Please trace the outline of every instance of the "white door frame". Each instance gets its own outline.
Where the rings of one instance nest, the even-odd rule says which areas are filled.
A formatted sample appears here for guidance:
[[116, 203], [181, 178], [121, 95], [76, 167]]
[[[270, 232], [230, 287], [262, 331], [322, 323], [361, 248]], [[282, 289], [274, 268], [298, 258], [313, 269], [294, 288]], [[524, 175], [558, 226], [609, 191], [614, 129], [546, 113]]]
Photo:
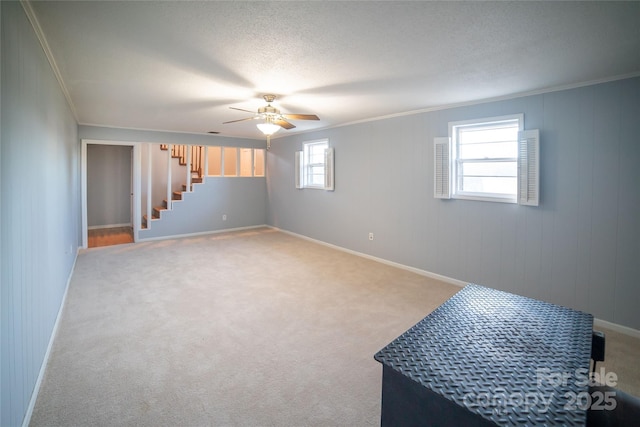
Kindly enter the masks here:
[[130, 146], [133, 150], [132, 174], [133, 178], [132, 183], [133, 195], [132, 193], [133, 213], [132, 222], [134, 243], [138, 241], [138, 235], [141, 225], [141, 207], [140, 203], [141, 183], [140, 174], [141, 176], [141, 148], [139, 142], [81, 139], [81, 195], [82, 199], [81, 203], [82, 207], [82, 248], [88, 248], [88, 231], [87, 208], [87, 145], [91, 144], [104, 145], [111, 145]]

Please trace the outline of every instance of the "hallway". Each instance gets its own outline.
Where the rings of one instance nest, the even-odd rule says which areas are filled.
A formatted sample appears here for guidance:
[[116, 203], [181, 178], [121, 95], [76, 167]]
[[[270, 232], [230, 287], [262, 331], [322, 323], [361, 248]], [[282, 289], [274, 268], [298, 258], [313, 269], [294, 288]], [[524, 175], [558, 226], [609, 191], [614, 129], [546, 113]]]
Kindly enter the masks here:
[[114, 227], [110, 228], [100, 228], [88, 230], [88, 247], [91, 248], [116, 245], [134, 242], [133, 237], [133, 232], [132, 227]]

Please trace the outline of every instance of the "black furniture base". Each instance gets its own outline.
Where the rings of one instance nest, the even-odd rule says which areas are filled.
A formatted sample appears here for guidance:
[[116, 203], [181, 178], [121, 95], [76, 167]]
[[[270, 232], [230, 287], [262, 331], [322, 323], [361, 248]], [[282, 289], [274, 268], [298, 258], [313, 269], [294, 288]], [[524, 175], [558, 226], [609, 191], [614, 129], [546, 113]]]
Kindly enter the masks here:
[[592, 315], [552, 304], [476, 285], [469, 284], [426, 317], [378, 352], [374, 357], [383, 367], [383, 381], [381, 422], [383, 426], [520, 426], [541, 425], [585, 426], [587, 409], [575, 404], [577, 397], [588, 391], [584, 379], [589, 370], [592, 339]]
[[475, 426], [479, 427], [490, 426], [496, 426], [496, 424], [470, 411], [460, 411], [457, 404], [432, 391], [391, 368], [383, 365], [383, 373], [381, 427], [388, 427], [431, 426], [446, 427]]
[[633, 396], [615, 388], [603, 385], [598, 385], [589, 387], [589, 393], [593, 396], [613, 396], [616, 404], [615, 408], [608, 410], [604, 410], [601, 408], [593, 408], [587, 411], [587, 427], [625, 427], [638, 425], [640, 421], [640, 398]]

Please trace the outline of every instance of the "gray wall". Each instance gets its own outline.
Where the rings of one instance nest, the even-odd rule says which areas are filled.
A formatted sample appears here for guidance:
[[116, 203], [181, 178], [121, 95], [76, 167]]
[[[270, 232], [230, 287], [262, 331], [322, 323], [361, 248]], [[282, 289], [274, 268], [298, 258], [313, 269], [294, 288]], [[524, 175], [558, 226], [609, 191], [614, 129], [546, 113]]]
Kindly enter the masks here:
[[[236, 228], [262, 225], [266, 224], [267, 215], [266, 184], [265, 178], [253, 177], [210, 177], [202, 184], [194, 184], [194, 191], [190, 193], [183, 193], [183, 200], [174, 202], [172, 211], [162, 211], [160, 220], [151, 221], [149, 229], [140, 230], [139, 235], [140, 239], [154, 238], [199, 233]], [[222, 219], [226, 214], [226, 220]]]
[[131, 202], [132, 146], [123, 146], [87, 144], [87, 222], [89, 227], [127, 224], [131, 224]]
[[0, 426], [20, 425], [26, 412], [44, 358], [75, 258], [80, 238], [80, 208], [79, 169], [80, 147], [77, 136], [77, 124], [33, 30], [19, 2], [1, 1], [0, 5], [2, 22], [1, 129], [2, 144], [1, 149], [1, 254], [0, 383], [1, 403]]
[[[166, 237], [185, 234], [203, 233], [234, 228], [263, 225], [267, 223], [267, 205], [266, 178], [226, 177], [212, 177], [206, 179], [206, 185], [195, 185], [193, 193], [184, 195], [184, 202], [176, 203], [172, 212], [163, 212], [161, 221], [152, 221], [150, 228], [139, 232], [139, 239]], [[187, 134], [107, 128], [92, 126], [79, 126], [79, 135], [81, 139], [96, 139], [108, 141], [121, 141], [218, 146], [256, 148], [265, 148], [266, 142], [262, 140], [256, 140], [197, 134]], [[146, 148], [143, 154], [143, 172], [146, 176]], [[227, 214], [227, 221], [222, 220], [222, 214]], [[182, 183], [186, 183], [186, 174], [182, 169], [181, 174], [185, 173], [185, 177]], [[152, 145], [151, 150], [160, 150]], [[162, 166], [162, 172], [166, 171], [166, 166]], [[146, 183], [146, 178], [141, 179]]]
[[[640, 139], [638, 131], [640, 112], [640, 77], [574, 89], [387, 119], [276, 139], [268, 156], [269, 223], [274, 226], [346, 248], [466, 282], [473, 282], [590, 312], [598, 318], [640, 330]], [[505, 115], [524, 112], [526, 129], [541, 129], [541, 207], [527, 207], [509, 204], [459, 200], [433, 199], [433, 137], [446, 136], [449, 121]], [[295, 190], [293, 171], [294, 151], [301, 149], [302, 141], [327, 137], [335, 150], [335, 191]], [[375, 232], [375, 241], [368, 241], [368, 232]]]

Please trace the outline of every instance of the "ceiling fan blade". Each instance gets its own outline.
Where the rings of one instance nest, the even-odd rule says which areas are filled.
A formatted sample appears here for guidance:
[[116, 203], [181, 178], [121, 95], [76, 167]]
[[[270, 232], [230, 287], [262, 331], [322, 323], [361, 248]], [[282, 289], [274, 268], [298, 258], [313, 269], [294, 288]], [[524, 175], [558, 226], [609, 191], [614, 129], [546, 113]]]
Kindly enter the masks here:
[[297, 120], [319, 120], [319, 117], [315, 115], [309, 114], [283, 114], [282, 116], [288, 119]]
[[222, 123], [225, 124], [238, 122], [250, 120], [254, 120], [256, 118], [254, 117], [249, 117], [251, 118], [247, 118], [235, 120], [224, 122]]
[[281, 120], [274, 120], [273, 123], [278, 125], [285, 129], [291, 129], [296, 127], [296, 126], [284, 120], [280, 119]]
[[255, 114], [255, 111], [252, 111], [244, 109], [233, 107], [228, 107], [231, 109], [237, 110], [250, 113]]

